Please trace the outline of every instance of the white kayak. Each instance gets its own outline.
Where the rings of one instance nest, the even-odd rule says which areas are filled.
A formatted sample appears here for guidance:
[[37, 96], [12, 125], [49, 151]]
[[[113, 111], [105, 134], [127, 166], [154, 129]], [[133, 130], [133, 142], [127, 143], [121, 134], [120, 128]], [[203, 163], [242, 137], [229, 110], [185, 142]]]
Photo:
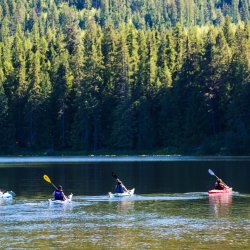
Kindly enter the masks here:
[[73, 194], [70, 194], [66, 200], [55, 200], [54, 198], [50, 199], [49, 200], [49, 204], [64, 204], [71, 203], [73, 196]]
[[9, 191], [4, 192], [0, 191], [0, 199], [13, 199], [14, 193], [15, 192]]
[[134, 194], [135, 188], [132, 189], [127, 192], [121, 193], [113, 193], [109, 192], [108, 194], [110, 198], [118, 197], [122, 197], [133, 196]]

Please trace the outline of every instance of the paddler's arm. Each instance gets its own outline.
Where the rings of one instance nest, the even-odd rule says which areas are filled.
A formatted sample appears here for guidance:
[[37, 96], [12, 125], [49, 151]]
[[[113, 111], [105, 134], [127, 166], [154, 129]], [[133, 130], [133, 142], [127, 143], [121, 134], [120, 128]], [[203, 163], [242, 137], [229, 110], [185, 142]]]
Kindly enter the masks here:
[[229, 186], [227, 186], [222, 180], [222, 184], [223, 184], [225, 188], [229, 188]]
[[64, 193], [62, 191], [63, 199], [66, 200], [68, 199]]
[[125, 192], [129, 192], [129, 191], [124, 185], [123, 183], [122, 186]]
[[218, 178], [217, 180], [221, 180], [220, 181], [223, 186], [223, 188], [228, 188], [230, 187], [226, 185], [222, 180]]

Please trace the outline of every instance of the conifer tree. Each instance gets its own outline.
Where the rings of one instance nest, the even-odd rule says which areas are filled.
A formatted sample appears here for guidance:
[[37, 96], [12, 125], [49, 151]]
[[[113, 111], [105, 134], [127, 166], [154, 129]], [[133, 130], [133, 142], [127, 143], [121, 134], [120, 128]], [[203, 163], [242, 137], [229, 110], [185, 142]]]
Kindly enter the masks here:
[[[9, 116], [10, 114], [9, 112], [8, 99], [5, 93], [4, 87], [3, 85], [5, 80], [5, 75], [4, 75], [2, 62], [0, 59], [0, 104], [1, 102], [0, 109], [0, 128], [1, 126], [0, 135], [0, 152], [3, 152], [8, 153], [8, 149], [14, 147], [14, 138], [13, 134], [14, 130]], [[0, 58], [2, 58], [2, 45], [0, 42]]]
[[137, 82], [138, 69], [139, 59], [138, 51], [137, 34], [138, 33], [137, 31], [130, 23], [127, 27], [127, 43], [129, 54], [130, 61], [129, 66], [129, 81], [132, 86]]
[[215, 30], [210, 30], [208, 35], [208, 39], [206, 43], [205, 60], [203, 64], [204, 69], [201, 71], [205, 72], [204, 87], [204, 93], [205, 99], [208, 109], [208, 113], [210, 113], [211, 119], [211, 124], [212, 132], [214, 135], [218, 133], [223, 125], [220, 114], [222, 106], [225, 100], [224, 98], [228, 93], [224, 91], [227, 89], [228, 81], [227, 77], [231, 58], [231, 52], [229, 48], [225, 38], [221, 30], [216, 35]]
[[9, 115], [8, 117], [9, 112], [8, 105], [8, 101], [4, 91], [3, 84], [4, 83], [0, 81], [0, 103], [1, 101], [0, 110], [0, 128], [1, 126], [0, 135], [0, 152], [3, 152], [8, 153], [8, 148], [13, 147], [14, 145], [14, 141], [12, 137], [11, 136], [11, 132], [13, 132], [13, 129], [12, 124], [9, 123]]
[[227, 130], [225, 134], [225, 146], [230, 154], [240, 154], [249, 152], [248, 146], [250, 141], [249, 132], [250, 134], [249, 119], [248, 110], [250, 94], [250, 90], [248, 84], [250, 82], [249, 65], [250, 48], [249, 37], [249, 32], [245, 29], [238, 25], [235, 36], [235, 47], [234, 52], [232, 56], [232, 63], [230, 69], [232, 77], [231, 82], [231, 100], [228, 106], [227, 115]]
[[172, 86], [172, 78], [170, 70], [167, 64], [167, 48], [166, 35], [165, 31], [162, 31], [160, 37], [160, 43], [158, 48], [157, 57], [157, 86], [162, 87], [168, 87]]
[[223, 27], [223, 30], [225, 38], [227, 42], [230, 47], [233, 45], [234, 35], [233, 29], [232, 26], [230, 19], [230, 18], [228, 15], [225, 19], [225, 23]]
[[52, 111], [52, 122], [53, 126], [52, 131], [52, 136], [53, 140], [52, 144], [52, 148], [67, 148], [70, 141], [70, 125], [69, 117], [70, 117], [68, 108], [70, 103], [73, 101], [69, 99], [70, 94], [72, 90], [72, 85], [73, 77], [70, 69], [69, 62], [69, 54], [64, 41], [64, 36], [60, 33], [55, 37], [58, 38], [54, 41], [54, 45], [51, 46], [52, 52], [54, 46], [55, 50], [52, 55], [51, 62], [53, 66], [50, 71], [50, 75], [52, 83], [51, 103]]
[[101, 48], [101, 39], [102, 39], [100, 30], [94, 22], [90, 22], [88, 30], [84, 38], [85, 52], [84, 69], [84, 73], [83, 78], [77, 90], [76, 103], [77, 107], [74, 124], [75, 124], [74, 145], [78, 148], [88, 150], [97, 150], [100, 142], [100, 134], [101, 130], [100, 125], [100, 118], [101, 113], [100, 104], [100, 93], [102, 92], [103, 76], [103, 58]]
[[116, 73], [114, 83], [114, 90], [113, 94], [115, 103], [112, 114], [112, 121], [113, 119], [111, 138], [110, 140], [112, 145], [116, 148], [121, 149], [131, 149], [133, 145], [133, 114], [131, 102], [131, 86], [129, 83], [129, 64], [130, 60], [124, 28], [120, 33], [118, 40], [116, 55], [115, 65], [116, 65], [115, 71]]

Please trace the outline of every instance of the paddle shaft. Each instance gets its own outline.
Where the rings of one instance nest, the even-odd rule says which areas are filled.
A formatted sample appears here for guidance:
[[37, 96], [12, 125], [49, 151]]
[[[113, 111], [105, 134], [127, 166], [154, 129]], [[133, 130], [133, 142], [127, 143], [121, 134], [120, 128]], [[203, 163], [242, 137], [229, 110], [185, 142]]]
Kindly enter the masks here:
[[57, 188], [54, 183], [51, 182], [51, 184], [56, 190]]
[[47, 175], [44, 175], [43, 178], [46, 182], [50, 183], [56, 190], [57, 188], [56, 186]]

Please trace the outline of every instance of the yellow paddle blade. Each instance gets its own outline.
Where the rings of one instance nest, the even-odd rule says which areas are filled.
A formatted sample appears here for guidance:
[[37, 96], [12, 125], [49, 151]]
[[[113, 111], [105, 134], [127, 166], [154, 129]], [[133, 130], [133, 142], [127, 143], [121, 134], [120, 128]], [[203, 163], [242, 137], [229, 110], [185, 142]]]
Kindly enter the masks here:
[[50, 178], [46, 175], [43, 176], [43, 177], [46, 182], [51, 183], [51, 182]]

